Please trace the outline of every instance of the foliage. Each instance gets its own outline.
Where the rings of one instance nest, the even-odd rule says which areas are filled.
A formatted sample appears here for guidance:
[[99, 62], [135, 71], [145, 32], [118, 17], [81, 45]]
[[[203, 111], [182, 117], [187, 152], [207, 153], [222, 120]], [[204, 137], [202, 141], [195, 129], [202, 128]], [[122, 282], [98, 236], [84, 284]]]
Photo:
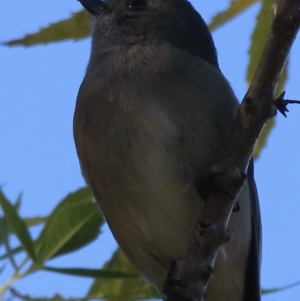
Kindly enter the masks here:
[[[47, 265], [48, 261], [55, 257], [61, 256], [78, 250], [86, 246], [97, 238], [104, 223], [104, 220], [96, 204], [93, 200], [92, 194], [89, 188], [82, 188], [75, 192], [70, 194], [63, 198], [47, 218], [35, 218], [27, 219], [20, 216], [18, 212], [19, 203], [22, 201], [20, 196], [15, 204], [8, 200], [2, 191], [0, 191], [0, 204], [4, 215], [0, 218], [1, 226], [0, 231], [1, 243], [5, 244], [6, 252], [0, 256], [0, 260], [9, 260], [16, 271], [0, 288], [0, 295], [3, 295], [7, 289], [10, 289], [11, 293], [19, 298], [26, 300], [46, 300], [47, 298], [34, 299], [29, 296], [22, 294], [11, 288], [12, 283], [40, 270], [76, 276], [95, 278], [95, 280], [87, 296], [78, 299], [82, 300], [106, 298], [108, 300], [121, 300], [144, 299], [158, 296], [154, 288], [142, 281], [135, 270], [124, 255], [120, 250], [116, 251], [110, 260], [104, 265], [102, 269], [72, 268], [54, 267]], [[30, 235], [29, 226], [37, 225], [42, 223], [43, 227], [37, 239], [33, 240]], [[15, 235], [18, 239], [21, 245], [15, 248], [11, 248], [9, 244], [9, 235]], [[21, 264], [16, 264], [15, 255], [22, 253], [24, 258]], [[64, 300], [61, 296], [57, 295], [48, 300]], [[29, 267], [22, 273], [23, 268], [29, 263]]]

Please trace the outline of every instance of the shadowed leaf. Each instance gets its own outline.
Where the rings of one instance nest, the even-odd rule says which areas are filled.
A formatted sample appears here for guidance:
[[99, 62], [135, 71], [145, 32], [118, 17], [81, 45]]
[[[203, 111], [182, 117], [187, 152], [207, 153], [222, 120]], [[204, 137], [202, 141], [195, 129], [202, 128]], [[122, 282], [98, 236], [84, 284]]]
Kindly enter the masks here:
[[62, 296], [58, 294], [56, 294], [52, 297], [42, 297], [36, 298], [38, 297], [33, 297], [27, 294], [22, 294], [15, 289], [11, 287], [10, 291], [13, 296], [20, 300], [29, 301], [85, 301], [92, 300], [89, 298], [84, 298], [86, 297], [78, 298], [65, 298]]
[[[19, 247], [13, 248], [11, 251], [12, 254], [17, 254], [23, 251], [24, 251], [22, 247], [20, 245]], [[0, 260], [1, 260], [5, 259], [9, 257], [9, 255], [10, 254], [6, 253], [2, 255], [0, 255]]]
[[47, 220], [48, 217], [42, 217], [38, 216], [36, 217], [28, 218], [24, 218], [24, 220], [28, 227], [36, 226], [42, 224], [44, 224]]
[[249, 59], [250, 57], [246, 78], [248, 83], [251, 82], [258, 65], [260, 59], [267, 39], [271, 24], [272, 20], [271, 13], [271, 5], [277, 0], [263, 0], [262, 3], [261, 9], [256, 19], [256, 25], [252, 34], [251, 39], [251, 45], [249, 51]]
[[[127, 278], [121, 279], [96, 279], [91, 287], [87, 297], [102, 298], [108, 301], [126, 301], [141, 300], [159, 298], [159, 296], [155, 289], [149, 284], [144, 282], [140, 277], [132, 279]], [[103, 270], [112, 271], [120, 271], [128, 273], [136, 273], [135, 269], [128, 260], [122, 251], [119, 248], [114, 254], [110, 261], [109, 261], [104, 265]]]
[[88, 188], [82, 188], [75, 192], [70, 194], [59, 203], [48, 218], [46, 223], [37, 241], [38, 260], [39, 264], [51, 258], [77, 250], [81, 248], [97, 238], [100, 231], [100, 227], [104, 222], [104, 220], [97, 205], [93, 200], [93, 196], [91, 190]]
[[[32, 218], [23, 218], [24, 222], [26, 223], [27, 227], [35, 226], [46, 222], [47, 218], [48, 217], [34, 217]], [[0, 245], [4, 243], [5, 235], [13, 234], [14, 232], [6, 222], [6, 227], [4, 232], [4, 228], [0, 226], [0, 241]], [[5, 223], [4, 218], [0, 216], [0, 224], [1, 226], [1, 223]], [[3, 259], [1, 255], [0, 257], [0, 260]], [[14, 206], [16, 207], [15, 204]], [[22, 248], [21, 249], [22, 251]]]
[[263, 289], [261, 290], [262, 294], [263, 295], [264, 295], [280, 292], [300, 285], [300, 281], [293, 283], [279, 288], [267, 289]]
[[259, 1], [257, 0], [236, 0], [231, 2], [229, 6], [226, 10], [225, 10], [216, 14], [212, 19], [209, 25], [210, 30], [214, 30], [219, 27], [230, 21], [239, 14], [255, 3]]
[[8, 226], [5, 219], [1, 219], [0, 222], [0, 226], [2, 234], [4, 238], [4, 244], [6, 251], [7, 258], [10, 260], [11, 264], [14, 268], [16, 270], [18, 270], [18, 267], [14, 257], [15, 251], [14, 253], [12, 247], [11, 249], [10, 241], [9, 237]]
[[5, 263], [4, 265], [0, 267], [0, 274], [3, 272], [6, 266]]
[[18, 212], [19, 210], [21, 205], [22, 199], [22, 193], [20, 193], [17, 198], [16, 202], [15, 202], [14, 206]]
[[111, 271], [99, 269], [74, 268], [58, 268], [46, 266], [42, 269], [47, 271], [70, 275], [83, 277], [102, 278], [111, 278], [115, 279], [126, 278], [137, 278], [140, 276], [136, 273], [130, 273], [115, 271]]
[[[100, 298], [83, 297], [71, 298], [65, 298], [62, 296], [58, 294], [56, 294], [52, 297], [42, 297], [36, 298], [38, 297], [33, 297], [27, 294], [22, 294], [15, 289], [11, 287], [10, 291], [13, 296], [21, 300], [28, 301], [83, 301], [96, 300], [100, 300]], [[101, 301], [104, 301], [102, 298]]]
[[40, 44], [46, 44], [54, 42], [62, 41], [70, 39], [77, 40], [84, 38], [90, 35], [91, 29], [91, 19], [88, 13], [84, 10], [73, 14], [70, 18], [51, 24], [45, 28], [41, 28], [37, 33], [29, 34], [22, 38], [4, 42], [5, 45], [12, 46], [32, 46]]
[[4, 244], [4, 242], [7, 238], [5, 237], [8, 235], [7, 230], [8, 229], [2, 226], [5, 222], [6, 224], [6, 222], [3, 216], [0, 216], [0, 245]]
[[15, 207], [10, 203], [1, 190], [0, 191], [0, 204], [4, 213], [4, 216], [6, 221], [10, 228], [18, 238], [21, 243], [24, 250], [25, 250], [32, 260], [35, 260], [35, 254], [32, 240], [28, 231], [27, 226], [24, 220], [19, 216], [17, 211]]

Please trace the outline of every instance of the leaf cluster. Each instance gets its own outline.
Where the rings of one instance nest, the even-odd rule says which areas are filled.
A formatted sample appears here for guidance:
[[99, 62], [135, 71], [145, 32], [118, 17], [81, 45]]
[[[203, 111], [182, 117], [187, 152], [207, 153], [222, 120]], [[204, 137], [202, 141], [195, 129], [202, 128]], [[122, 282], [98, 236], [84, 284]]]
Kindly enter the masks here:
[[[25, 300], [38, 300], [22, 294], [11, 287], [14, 282], [41, 270], [51, 272], [83, 277], [89, 277], [95, 279], [87, 295], [80, 299], [85, 300], [99, 298], [104, 298], [108, 300], [121, 300], [143, 299], [157, 297], [157, 293], [150, 285], [143, 282], [122, 252], [118, 249], [110, 260], [100, 269], [54, 267], [48, 264], [51, 259], [64, 255], [70, 255], [74, 252], [86, 246], [98, 238], [104, 223], [102, 215], [93, 199], [90, 189], [86, 187], [69, 194], [59, 202], [49, 216], [45, 217], [22, 218], [18, 212], [22, 199], [21, 194], [14, 204], [0, 190], [0, 203], [3, 213], [0, 219], [0, 243], [4, 245], [6, 252], [0, 256], [1, 261], [9, 261], [14, 269], [13, 275], [0, 288], [0, 295], [3, 295], [9, 288], [12, 295]], [[36, 239], [32, 239], [30, 232], [30, 227], [39, 225], [43, 227]], [[20, 243], [15, 247], [10, 246], [10, 238], [13, 234]], [[63, 300], [62, 296], [57, 295], [49, 300]], [[19, 263], [15, 255], [23, 255], [23, 260]]]

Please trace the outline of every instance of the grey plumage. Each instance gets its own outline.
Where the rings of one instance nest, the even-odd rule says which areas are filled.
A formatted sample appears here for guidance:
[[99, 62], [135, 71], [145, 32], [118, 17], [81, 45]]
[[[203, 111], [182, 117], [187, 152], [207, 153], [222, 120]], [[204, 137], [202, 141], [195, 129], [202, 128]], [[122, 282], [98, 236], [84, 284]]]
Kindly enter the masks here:
[[[82, 4], [95, 15], [96, 20], [92, 43], [92, 51], [86, 74], [79, 91], [74, 118], [74, 137], [83, 175], [91, 188], [114, 236], [127, 256], [144, 277], [153, 283], [161, 293], [172, 262], [184, 256], [194, 226], [203, 206], [204, 201], [201, 195], [201, 187], [205, 185], [209, 169], [220, 157], [228, 142], [238, 107], [238, 103], [227, 81], [219, 70], [214, 45], [204, 21], [186, 0], [144, 0], [124, 1], [110, 0], [106, 1], [82, 0]], [[248, 279], [250, 290], [244, 284], [248, 266], [248, 258], [254, 259], [256, 266], [251, 268], [259, 274], [259, 247], [254, 255], [249, 252], [251, 244], [258, 245], [261, 239], [252, 239], [260, 226], [251, 228], [254, 213], [250, 195], [249, 186], [247, 182], [238, 199], [240, 211], [233, 214], [230, 222], [231, 240], [222, 249], [217, 260], [214, 274], [207, 291], [207, 301], [232, 301], [247, 300], [244, 291], [253, 292], [259, 290], [259, 279]], [[251, 190], [254, 182], [250, 179]], [[139, 7], [129, 7], [133, 3]]]

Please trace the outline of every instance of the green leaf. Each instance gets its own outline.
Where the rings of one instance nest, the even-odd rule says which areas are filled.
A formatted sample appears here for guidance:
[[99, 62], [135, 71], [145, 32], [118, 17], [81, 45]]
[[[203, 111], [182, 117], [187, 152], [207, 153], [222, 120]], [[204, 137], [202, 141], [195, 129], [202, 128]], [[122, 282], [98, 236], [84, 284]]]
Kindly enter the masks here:
[[214, 30], [219, 27], [230, 21], [239, 14], [241, 13], [248, 8], [258, 1], [259, 0], [234, 0], [236, 1], [232, 1], [227, 9], [221, 12], [216, 14], [212, 19], [209, 25], [210, 30]]
[[[23, 218], [27, 226], [27, 227], [34, 226], [44, 223], [47, 219], [47, 217], [35, 217], [31, 218]], [[5, 230], [4, 228], [0, 226], [0, 245], [5, 243], [5, 240], [10, 239], [5, 235], [13, 234], [13, 230], [6, 222], [6, 226]], [[0, 225], [3, 223], [5, 223], [5, 219], [4, 218], [0, 216]], [[3, 259], [0, 255], [0, 260]], [[15, 207], [17, 210], [19, 209]], [[21, 251], [23, 250], [21, 247]]]
[[262, 289], [261, 291], [262, 295], [270, 294], [280, 292], [300, 285], [300, 281], [294, 283], [278, 288], [266, 289]]
[[13, 296], [21, 300], [28, 301], [79, 301], [90, 300], [86, 298], [65, 298], [58, 294], [56, 294], [52, 297], [48, 298], [49, 297], [44, 297], [34, 298], [27, 294], [22, 294], [15, 289], [14, 288], [10, 288], [10, 291]]
[[260, 59], [264, 49], [271, 26], [272, 19], [271, 14], [271, 6], [277, 0], [262, 0], [262, 6], [260, 11], [257, 17], [256, 25], [251, 38], [252, 42], [249, 50], [249, 54], [250, 58], [246, 78], [248, 83], [251, 82], [258, 65]]
[[[47, 219], [47, 217], [34, 217], [30, 218], [23, 218], [24, 222], [26, 223], [27, 227], [36, 226], [40, 224], [45, 223]], [[10, 226], [6, 223], [7, 227], [5, 230], [5, 233], [3, 232], [4, 230], [5, 229], [0, 227], [0, 245], [3, 244], [4, 244], [4, 239], [8, 239], [4, 236], [7, 235], [12, 234], [14, 233]], [[5, 222], [4, 218], [0, 216], [0, 224]], [[18, 210], [15, 205], [13, 206]], [[0, 258], [1, 260], [1, 255]]]
[[93, 200], [93, 196], [91, 190], [88, 188], [82, 188], [75, 192], [70, 194], [60, 202], [48, 218], [46, 223], [38, 239], [36, 244], [38, 252], [38, 262], [42, 263], [51, 258], [74, 251], [86, 245], [98, 237], [100, 227], [104, 222], [104, 220], [97, 205]]
[[[16, 254], [21, 252], [24, 251], [22, 247], [20, 246], [15, 248], [14, 247], [11, 251], [11, 254]], [[10, 256], [9, 255], [8, 253], [4, 253], [6, 254], [0, 255], [0, 260], [6, 259]]]
[[117, 271], [111, 271], [99, 269], [74, 268], [58, 268], [46, 266], [47, 267], [43, 267], [43, 270], [59, 273], [71, 275], [76, 276], [86, 277], [99, 278], [111, 278], [116, 279], [123, 278], [137, 278], [140, 276], [136, 273], [129, 273]]
[[3, 232], [4, 241], [4, 245], [6, 249], [7, 258], [9, 259], [12, 265], [17, 272], [18, 268], [17, 264], [15, 260], [13, 251], [10, 245], [10, 241], [9, 236], [8, 227], [5, 219], [1, 219], [0, 222], [0, 226], [2, 234]]
[[35, 254], [33, 244], [25, 222], [18, 214], [15, 207], [9, 202], [1, 190], [0, 191], [0, 204], [4, 213], [4, 215], [5, 219], [10, 227], [18, 238], [21, 243], [22, 246], [27, 253], [34, 262], [35, 258]]
[[21, 205], [22, 197], [22, 193], [20, 193], [17, 198], [16, 202], [15, 202], [14, 206], [18, 212], [19, 210]]
[[5, 45], [10, 46], [19, 46], [17, 45], [26, 46], [32, 46], [40, 44], [46, 44], [54, 42], [62, 41], [70, 39], [77, 40], [84, 38], [90, 35], [91, 31], [91, 19], [88, 13], [84, 10], [75, 13], [69, 18], [50, 25], [45, 28], [41, 28], [38, 32], [31, 34], [27, 35], [22, 38], [4, 42]]
[[[90, 289], [87, 296], [95, 298], [101, 298], [110, 301], [129, 301], [136, 300], [160, 298], [159, 294], [157, 292], [150, 284], [146, 283], [140, 278], [136, 278], [112, 279], [96, 279]], [[119, 248], [114, 254], [111, 259], [104, 265], [103, 270], [112, 271], [121, 271], [127, 273], [136, 273], [135, 269], [128, 260], [122, 251]]]
[[24, 219], [24, 220], [28, 227], [35, 226], [42, 224], [44, 224], [47, 220], [48, 217], [41, 217], [37, 216], [39, 217], [25, 218]]
[[[15, 289], [11, 287], [10, 291], [14, 297], [15, 297], [21, 300], [28, 301], [87, 301], [91, 300], [93, 301], [98, 299], [96, 298], [83, 297], [73, 298], [65, 298], [58, 294], [56, 294], [52, 297], [44, 297], [34, 298], [27, 294], [26, 295], [22, 294]], [[100, 300], [103, 301], [105, 300]]]
[[6, 266], [5, 263], [4, 265], [0, 267], [0, 274], [3, 272]]
[[0, 245], [4, 244], [4, 243], [7, 238], [5, 237], [8, 235], [7, 230], [7, 228], [5, 228], [1, 225], [7, 222], [5, 221], [4, 217], [0, 216]]

